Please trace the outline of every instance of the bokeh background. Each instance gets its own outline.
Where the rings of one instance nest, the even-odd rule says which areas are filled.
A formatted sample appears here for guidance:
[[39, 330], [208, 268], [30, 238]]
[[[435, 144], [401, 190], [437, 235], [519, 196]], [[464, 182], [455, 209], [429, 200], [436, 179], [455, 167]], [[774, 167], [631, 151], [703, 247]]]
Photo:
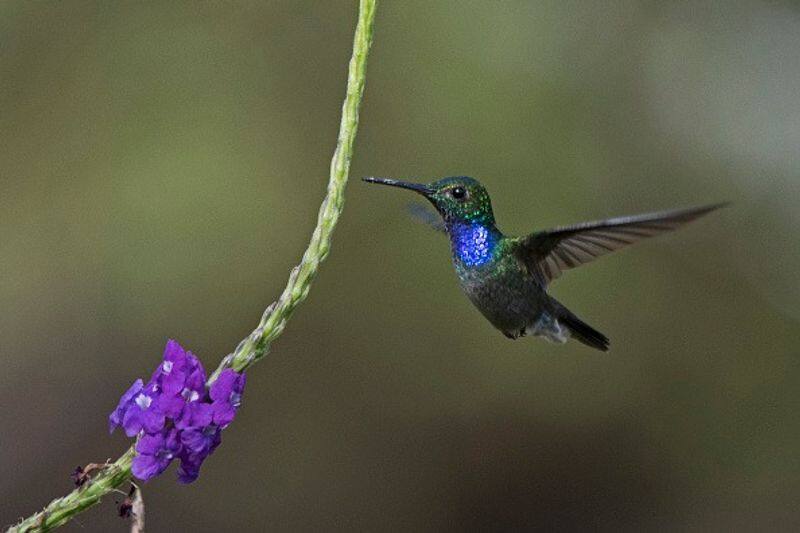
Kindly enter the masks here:
[[[144, 486], [149, 531], [548, 530], [797, 530], [800, 526], [800, 392], [800, 237], [800, 7], [794, 2], [549, 1], [382, 2], [346, 208], [332, 250], [310, 295], [268, 357], [250, 372], [244, 407], [195, 485], [179, 486], [172, 471]], [[356, 10], [355, 2], [6, 2], [0, 4], [0, 523], [9, 524], [71, 489], [69, 473], [76, 465], [117, 457], [129, 444], [122, 434], [107, 434], [106, 417], [130, 382], [155, 368], [167, 338], [174, 337], [212, 366], [255, 326], [262, 309], [276, 297], [306, 244], [323, 194], [337, 131]], [[411, 221], [404, 210], [411, 195], [354, 181], [365, 174], [427, 179], [453, 174], [475, 175], [489, 186], [500, 227], [510, 233], [614, 215], [728, 200], [734, 205], [683, 230], [564, 275], [552, 293], [612, 339], [612, 352], [600, 354], [574, 342], [561, 347], [528, 338], [511, 343], [485, 321], [459, 291], [444, 238]], [[69, 531], [124, 531], [111, 497], [67, 526]]]

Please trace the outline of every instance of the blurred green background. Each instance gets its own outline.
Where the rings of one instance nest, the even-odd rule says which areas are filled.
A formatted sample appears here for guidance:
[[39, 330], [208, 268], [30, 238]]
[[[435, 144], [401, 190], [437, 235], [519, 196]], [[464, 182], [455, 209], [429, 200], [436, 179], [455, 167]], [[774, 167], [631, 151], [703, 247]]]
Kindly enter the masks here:
[[[172, 471], [144, 486], [149, 531], [304, 530], [797, 530], [800, 526], [800, 419], [800, 284], [800, 151], [800, 8], [793, 2], [522, 1], [518, 2], [382, 2], [345, 212], [317, 284], [267, 358], [250, 372], [244, 407], [195, 485], [177, 485]], [[323, 194], [337, 131], [356, 10], [355, 2], [0, 2], [0, 232], [0, 523], [9, 524], [69, 490], [74, 465], [117, 457], [129, 444], [121, 434], [107, 435], [106, 417], [130, 382], [155, 368], [167, 338], [174, 337], [212, 366], [254, 327], [264, 307], [277, 297], [306, 244]], [[612, 352], [601, 355], [575, 342], [560, 347], [530, 338], [511, 343], [485, 321], [459, 291], [444, 238], [411, 221], [404, 210], [412, 195], [364, 185], [354, 178], [373, 175], [427, 179], [453, 174], [471, 174], [487, 183], [501, 229], [513, 233], [614, 215], [728, 200], [735, 205], [684, 230], [571, 272], [553, 286], [553, 295], [612, 339]], [[68, 525], [70, 531], [123, 531], [111, 498]]]

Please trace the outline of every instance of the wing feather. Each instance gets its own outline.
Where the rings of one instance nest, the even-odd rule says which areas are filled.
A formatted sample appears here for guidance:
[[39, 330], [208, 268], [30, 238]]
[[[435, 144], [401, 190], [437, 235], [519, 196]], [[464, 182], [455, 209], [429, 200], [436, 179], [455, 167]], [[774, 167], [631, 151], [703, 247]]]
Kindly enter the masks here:
[[563, 271], [585, 264], [601, 256], [625, 247], [642, 239], [652, 237], [678, 228], [727, 204], [715, 204], [700, 207], [612, 218], [606, 220], [577, 224], [533, 233], [519, 240], [515, 250], [519, 258], [527, 265], [530, 272], [546, 284], [559, 277]]
[[419, 222], [427, 225], [436, 231], [443, 233], [446, 233], [446, 229], [445, 224], [441, 217], [436, 213], [428, 209], [424, 206], [418, 203], [410, 203], [408, 206], [408, 213]]

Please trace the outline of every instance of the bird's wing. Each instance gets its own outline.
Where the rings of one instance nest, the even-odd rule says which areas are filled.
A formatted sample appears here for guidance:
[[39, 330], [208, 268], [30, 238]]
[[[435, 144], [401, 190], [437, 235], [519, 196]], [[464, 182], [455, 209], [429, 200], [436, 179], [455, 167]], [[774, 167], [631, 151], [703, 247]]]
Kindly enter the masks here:
[[562, 227], [533, 233], [518, 240], [514, 249], [517, 256], [528, 268], [529, 272], [540, 280], [544, 285], [559, 277], [563, 271], [589, 262], [598, 257], [622, 248], [643, 239], [676, 229], [681, 226], [726, 205], [723, 203], [692, 208], [620, 217]]
[[429, 226], [433, 229], [439, 232], [446, 233], [445, 223], [439, 215], [419, 203], [410, 203], [408, 206], [408, 210], [412, 217], [421, 222]]

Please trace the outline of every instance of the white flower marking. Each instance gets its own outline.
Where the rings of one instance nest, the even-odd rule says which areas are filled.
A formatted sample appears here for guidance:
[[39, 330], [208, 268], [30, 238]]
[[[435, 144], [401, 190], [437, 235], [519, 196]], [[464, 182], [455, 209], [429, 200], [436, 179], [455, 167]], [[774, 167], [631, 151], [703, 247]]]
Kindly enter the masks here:
[[142, 393], [141, 393], [135, 398], [135, 403], [143, 410], [148, 409], [152, 402], [152, 398]]

